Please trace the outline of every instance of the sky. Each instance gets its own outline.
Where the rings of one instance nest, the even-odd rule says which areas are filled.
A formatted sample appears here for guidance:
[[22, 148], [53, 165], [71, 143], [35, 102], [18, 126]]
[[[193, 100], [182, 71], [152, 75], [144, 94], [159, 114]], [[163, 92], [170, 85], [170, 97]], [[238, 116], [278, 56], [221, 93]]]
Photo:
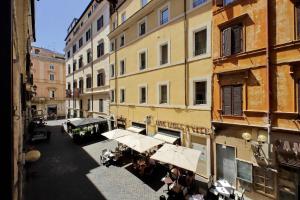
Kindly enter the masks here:
[[64, 40], [67, 35], [67, 30], [74, 17], [79, 18], [86, 7], [89, 4], [90, 0], [40, 0], [36, 2], [36, 42], [32, 45], [45, 48], [59, 52], [64, 53], [63, 48], [64, 50], [65, 42]]

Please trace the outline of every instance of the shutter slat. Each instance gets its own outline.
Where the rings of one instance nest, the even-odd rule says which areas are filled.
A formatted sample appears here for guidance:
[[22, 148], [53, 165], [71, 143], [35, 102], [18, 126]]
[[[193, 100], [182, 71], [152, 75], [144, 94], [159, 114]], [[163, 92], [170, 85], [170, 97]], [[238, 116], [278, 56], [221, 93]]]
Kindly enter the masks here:
[[233, 89], [233, 115], [240, 116], [242, 115], [242, 86], [234, 86]]
[[226, 29], [224, 29], [222, 35], [223, 33], [223, 56], [227, 56], [231, 55], [231, 41], [232, 35], [231, 37], [232, 33], [231, 35], [232, 30], [231, 27]]
[[232, 113], [232, 108], [231, 104], [232, 96], [231, 86], [224, 86], [223, 89], [223, 115], [231, 115]]
[[232, 29], [232, 41], [234, 41], [233, 48], [232, 52], [234, 53], [238, 53], [242, 51], [242, 26], [237, 26]]

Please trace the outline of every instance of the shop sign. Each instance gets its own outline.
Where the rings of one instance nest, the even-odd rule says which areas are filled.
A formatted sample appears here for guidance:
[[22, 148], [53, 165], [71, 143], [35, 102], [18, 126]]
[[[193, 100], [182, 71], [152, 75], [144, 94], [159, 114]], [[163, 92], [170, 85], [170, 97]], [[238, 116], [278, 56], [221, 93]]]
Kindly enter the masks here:
[[300, 154], [300, 142], [292, 142], [285, 140], [284, 141], [276, 140], [275, 144], [275, 148], [276, 148], [278, 152], [282, 152], [296, 154], [296, 155]]
[[203, 127], [196, 126], [183, 124], [174, 122], [165, 121], [157, 120], [156, 123], [157, 126], [173, 129], [183, 130], [181, 131], [186, 132], [191, 132], [195, 133], [208, 134], [212, 133], [211, 129]]

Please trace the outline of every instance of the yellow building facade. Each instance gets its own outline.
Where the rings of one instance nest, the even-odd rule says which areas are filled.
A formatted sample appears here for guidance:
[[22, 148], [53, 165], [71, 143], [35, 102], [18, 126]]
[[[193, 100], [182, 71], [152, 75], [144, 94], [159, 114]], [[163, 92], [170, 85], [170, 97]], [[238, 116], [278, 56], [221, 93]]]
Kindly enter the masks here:
[[127, 128], [132, 126], [144, 128], [147, 135], [154, 136], [161, 135], [177, 139], [174, 143], [201, 150], [202, 154], [202, 169], [199, 175], [207, 179], [211, 174], [210, 160], [211, 156], [211, 82], [212, 70], [211, 47], [212, 2], [210, 0], [204, 1], [196, 1], [160, 0], [142, 1], [130, 0], [119, 3], [111, 17], [111, 31], [108, 36], [110, 40], [110, 113], [114, 119], [117, 127]]

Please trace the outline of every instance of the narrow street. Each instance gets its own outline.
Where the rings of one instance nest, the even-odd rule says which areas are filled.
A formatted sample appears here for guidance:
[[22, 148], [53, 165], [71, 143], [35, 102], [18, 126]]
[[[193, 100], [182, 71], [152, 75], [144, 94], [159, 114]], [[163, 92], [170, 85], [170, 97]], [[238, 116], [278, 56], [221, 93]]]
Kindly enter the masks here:
[[146, 200], [159, 199], [159, 196], [165, 193], [167, 186], [162, 184], [160, 180], [165, 174], [161, 174], [151, 180], [151, 183], [147, 183], [136, 176], [130, 169], [132, 163], [128, 163], [120, 167], [112, 165], [108, 167], [100, 165], [98, 157], [103, 149], [113, 149], [117, 143], [111, 140], [95, 141], [89, 144], [79, 145], [74, 143], [69, 135], [61, 132], [61, 126], [62, 120], [48, 121], [48, 126], [52, 133], [51, 138], [49, 143], [45, 142], [40, 142], [33, 145], [41, 152], [41, 158], [31, 166], [30, 171], [35, 173], [25, 182], [25, 200], [56, 200], [69, 199], [84, 200], [86, 199], [91, 200], [95, 199], [99, 200], [104, 199], [112, 200], [116, 199], [129, 200]]

